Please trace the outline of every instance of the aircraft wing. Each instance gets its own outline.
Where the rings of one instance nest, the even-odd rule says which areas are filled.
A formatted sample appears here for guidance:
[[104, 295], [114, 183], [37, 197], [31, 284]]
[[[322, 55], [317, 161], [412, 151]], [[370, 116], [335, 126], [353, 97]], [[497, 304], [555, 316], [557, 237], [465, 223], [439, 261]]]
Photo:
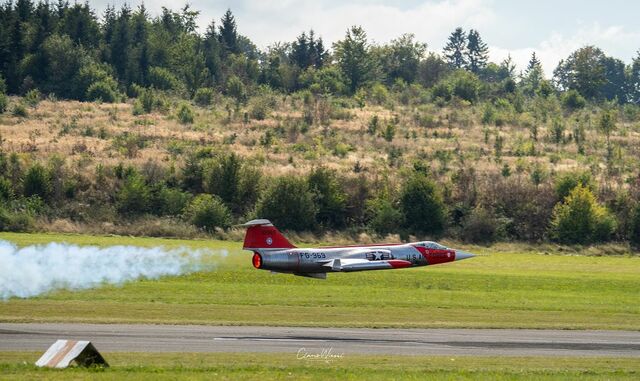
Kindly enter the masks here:
[[412, 264], [408, 261], [394, 259], [386, 260], [375, 260], [359, 259], [337, 258], [339, 259], [334, 259], [324, 264], [325, 267], [329, 267], [332, 271], [347, 272], [373, 270], [377, 270], [410, 267]]

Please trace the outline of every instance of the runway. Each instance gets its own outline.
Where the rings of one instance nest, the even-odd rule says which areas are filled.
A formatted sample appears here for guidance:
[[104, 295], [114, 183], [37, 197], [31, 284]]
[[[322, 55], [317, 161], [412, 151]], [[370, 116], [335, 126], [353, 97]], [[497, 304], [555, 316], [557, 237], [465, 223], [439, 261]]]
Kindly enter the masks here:
[[300, 353], [315, 354], [328, 351], [334, 355], [364, 354], [510, 356], [603, 356], [640, 357], [640, 332], [632, 331], [525, 330], [513, 329], [380, 329], [228, 326], [87, 324], [59, 324], [55, 323], [35, 324], [0, 323], [0, 351], [44, 351], [58, 338], [90, 340], [100, 351], [153, 352], [249, 352]]

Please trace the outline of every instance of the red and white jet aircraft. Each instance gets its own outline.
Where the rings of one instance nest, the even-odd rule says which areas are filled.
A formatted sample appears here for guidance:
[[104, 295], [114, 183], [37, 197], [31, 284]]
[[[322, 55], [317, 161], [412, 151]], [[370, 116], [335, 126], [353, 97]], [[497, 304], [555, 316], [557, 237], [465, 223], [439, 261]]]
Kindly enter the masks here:
[[240, 226], [247, 227], [243, 249], [254, 252], [252, 263], [255, 268], [315, 278], [326, 279], [326, 272], [345, 272], [404, 268], [433, 265], [470, 258], [475, 255], [464, 251], [451, 249], [434, 242], [429, 241], [401, 244], [382, 244], [355, 246], [313, 248], [298, 248], [290, 243], [276, 228], [268, 219], [255, 219]]

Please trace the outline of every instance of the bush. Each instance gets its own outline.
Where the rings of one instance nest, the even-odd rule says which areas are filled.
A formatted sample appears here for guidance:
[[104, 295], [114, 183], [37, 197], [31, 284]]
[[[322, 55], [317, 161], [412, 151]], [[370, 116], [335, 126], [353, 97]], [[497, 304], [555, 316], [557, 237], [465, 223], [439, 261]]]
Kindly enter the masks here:
[[563, 105], [567, 108], [574, 110], [581, 109], [586, 106], [586, 101], [584, 97], [577, 91], [572, 89], [564, 93], [561, 99]]
[[285, 176], [277, 179], [262, 195], [257, 205], [256, 214], [257, 218], [265, 218], [271, 220], [275, 225], [285, 229], [300, 231], [309, 230], [314, 228], [316, 224], [316, 214], [317, 212], [312, 193], [309, 189], [307, 182], [302, 179], [292, 176]]
[[155, 109], [162, 107], [162, 100], [158, 97], [153, 89], [138, 87], [136, 91], [137, 91], [137, 98], [134, 104], [133, 113], [135, 115], [139, 115], [152, 112]]
[[116, 102], [118, 100], [118, 96], [117, 91], [114, 86], [114, 83], [110, 83], [109, 81], [99, 81], [91, 84], [88, 88], [85, 96], [86, 100], [91, 101], [95, 101], [99, 100], [103, 102], [110, 103]]
[[377, 233], [383, 235], [385, 235], [398, 232], [398, 229], [403, 225], [403, 215], [401, 209], [395, 205], [391, 200], [385, 197], [380, 197], [367, 201], [366, 207], [367, 213], [370, 217], [368, 224], [368, 227]]
[[442, 81], [438, 83], [431, 89], [432, 97], [435, 98], [440, 98], [446, 101], [450, 100], [452, 96], [452, 91], [450, 85], [446, 82]]
[[23, 103], [16, 103], [13, 108], [12, 113], [13, 116], [26, 118], [28, 115], [27, 109]]
[[194, 101], [197, 105], [202, 106], [207, 106], [212, 104], [215, 92], [214, 93], [214, 89], [210, 88], [200, 88], [196, 90], [194, 97]]
[[200, 194], [191, 201], [185, 210], [184, 217], [194, 225], [208, 231], [212, 231], [216, 228], [220, 228], [227, 229], [231, 224], [231, 214], [229, 210], [224, 204], [220, 198], [207, 194]]
[[234, 75], [227, 80], [226, 87], [226, 93], [237, 101], [237, 103], [245, 103], [247, 95], [246, 93], [245, 86], [241, 79]]
[[424, 174], [418, 173], [414, 173], [405, 183], [402, 189], [400, 201], [404, 217], [405, 225], [412, 233], [431, 234], [437, 234], [443, 231], [445, 223], [445, 213], [443, 199], [434, 182], [428, 179]]
[[10, 180], [6, 178], [2, 177], [0, 177], [0, 201], [4, 200], [5, 201], [12, 199], [14, 195], [12, 185]]
[[594, 192], [596, 188], [591, 176], [590, 172], [585, 171], [583, 172], [566, 172], [556, 178], [555, 185], [555, 190], [559, 200], [564, 200], [576, 186], [580, 185], [583, 187], [587, 188], [592, 192]]
[[375, 104], [380, 105], [386, 103], [389, 97], [389, 93], [387, 89], [384, 85], [380, 83], [377, 83], [372, 86], [371, 91], [371, 98]]
[[264, 120], [269, 116], [269, 112], [275, 107], [275, 101], [272, 96], [265, 95], [253, 97], [250, 102], [249, 109], [249, 113], [252, 118], [258, 120]]
[[339, 181], [335, 171], [324, 168], [317, 168], [312, 170], [308, 177], [309, 188], [313, 194], [317, 212], [317, 221], [324, 227], [335, 229], [339, 229], [345, 226], [346, 222], [346, 218], [347, 196]]
[[51, 195], [51, 184], [48, 171], [41, 164], [36, 164], [30, 167], [25, 176], [23, 186], [24, 190], [24, 194], [26, 197], [37, 196], [45, 200]]
[[462, 225], [461, 238], [466, 242], [487, 244], [495, 241], [498, 237], [498, 222], [495, 217], [484, 208], [480, 207], [476, 207], [469, 216], [466, 217]]
[[192, 107], [186, 103], [181, 103], [178, 108], [177, 113], [178, 120], [183, 124], [192, 124], [194, 121], [194, 112]]
[[145, 213], [149, 211], [151, 196], [150, 190], [142, 178], [142, 177], [135, 173], [127, 177], [123, 186], [117, 194], [117, 206], [120, 213], [127, 215], [132, 215]]
[[481, 85], [481, 83], [477, 76], [469, 72], [462, 70], [454, 72], [449, 80], [450, 81], [453, 95], [470, 102], [474, 102], [478, 97]]
[[152, 203], [154, 213], [163, 216], [180, 216], [192, 198], [191, 193], [180, 191], [182, 190], [171, 188], [163, 185], [160, 189], [155, 192]]
[[551, 234], [552, 238], [560, 242], [572, 244], [588, 244], [594, 242], [599, 242], [609, 240], [615, 228], [615, 220], [604, 207], [598, 204], [593, 194], [588, 188], [578, 185], [569, 194], [562, 202], [558, 203], [554, 209], [551, 224]]
[[149, 85], [157, 89], [164, 90], [176, 90], [179, 85], [179, 81], [168, 69], [160, 67], [151, 67], [149, 70], [148, 79]]
[[24, 102], [31, 107], [34, 108], [38, 105], [41, 99], [41, 93], [36, 89], [31, 89], [25, 94], [24, 98]]
[[232, 152], [231, 154], [210, 162], [206, 172], [204, 183], [206, 191], [213, 194], [221, 198], [227, 205], [231, 205], [233, 209], [237, 211], [239, 207], [241, 190], [240, 191], [243, 164], [242, 159]]
[[4, 113], [7, 109], [8, 103], [8, 98], [4, 93], [0, 92], [0, 114]]
[[630, 240], [632, 245], [636, 248], [640, 248], [640, 203], [634, 209], [633, 215], [630, 226]]
[[30, 214], [26, 213], [14, 213], [10, 212], [4, 208], [0, 204], [0, 231], [4, 231], [19, 232], [28, 231], [32, 229], [34, 224], [33, 218]]

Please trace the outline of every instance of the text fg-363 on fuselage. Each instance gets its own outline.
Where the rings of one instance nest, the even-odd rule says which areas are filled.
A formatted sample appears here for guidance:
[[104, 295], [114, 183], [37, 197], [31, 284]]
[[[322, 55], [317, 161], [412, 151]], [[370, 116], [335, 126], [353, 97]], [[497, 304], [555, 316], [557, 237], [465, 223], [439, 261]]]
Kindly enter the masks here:
[[425, 241], [402, 244], [381, 244], [357, 246], [328, 247], [314, 248], [298, 248], [290, 243], [268, 219], [256, 219], [240, 225], [247, 228], [243, 246], [243, 250], [253, 251], [252, 263], [254, 268], [315, 278], [325, 279], [328, 272], [347, 272], [392, 269], [415, 267], [440, 264], [470, 258], [475, 255], [464, 251], [452, 249], [431, 241]]

